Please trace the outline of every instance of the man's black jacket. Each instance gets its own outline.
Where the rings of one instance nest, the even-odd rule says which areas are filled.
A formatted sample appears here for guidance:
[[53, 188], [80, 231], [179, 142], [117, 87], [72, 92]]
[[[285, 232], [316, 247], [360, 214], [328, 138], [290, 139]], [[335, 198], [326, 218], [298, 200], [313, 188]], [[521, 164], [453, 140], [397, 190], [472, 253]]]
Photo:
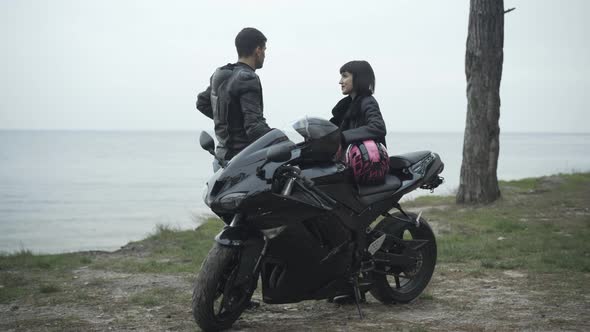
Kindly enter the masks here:
[[225, 160], [230, 159], [247, 146], [270, 130], [263, 115], [263, 106], [262, 89], [259, 77], [249, 65], [239, 62], [235, 64], [229, 64], [217, 69], [211, 77], [209, 87], [198, 95], [196, 106], [201, 113], [214, 120], [215, 133], [218, 141], [217, 156]]

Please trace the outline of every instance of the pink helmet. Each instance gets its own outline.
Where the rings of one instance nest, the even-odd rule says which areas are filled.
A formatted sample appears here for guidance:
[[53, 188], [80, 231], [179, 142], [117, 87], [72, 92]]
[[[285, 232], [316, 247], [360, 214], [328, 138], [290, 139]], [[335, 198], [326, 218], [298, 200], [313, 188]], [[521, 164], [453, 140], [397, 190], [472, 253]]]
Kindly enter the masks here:
[[389, 170], [389, 159], [387, 151], [384, 145], [373, 140], [366, 140], [361, 143], [351, 144], [348, 148], [345, 155], [345, 164], [352, 169], [353, 175], [357, 184], [380, 184], [384, 183], [385, 177]]

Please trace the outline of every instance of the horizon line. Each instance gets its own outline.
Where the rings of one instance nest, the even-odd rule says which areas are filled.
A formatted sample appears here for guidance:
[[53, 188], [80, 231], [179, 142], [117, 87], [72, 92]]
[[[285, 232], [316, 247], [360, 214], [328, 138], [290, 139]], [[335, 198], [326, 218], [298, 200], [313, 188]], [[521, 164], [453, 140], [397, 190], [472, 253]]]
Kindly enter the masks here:
[[[0, 128], [0, 131], [25, 131], [54, 132], [62, 131], [77, 132], [194, 132], [205, 131], [212, 132], [213, 129], [194, 128], [192, 129], [166, 129], [144, 128], [140, 129], [134, 128]], [[590, 131], [586, 132], [548, 131], [543, 131], [535, 130], [529, 131], [523, 130], [525, 131], [501, 131], [500, 136], [502, 133], [517, 134], [556, 134], [579, 135], [590, 135]], [[406, 133], [411, 134], [417, 133], [440, 134], [460, 134], [464, 133], [464, 130], [459, 131], [455, 130], [439, 130], [435, 131], [421, 130], [403, 130], [399, 131], [395, 131], [388, 134], [398, 133], [402, 134]]]

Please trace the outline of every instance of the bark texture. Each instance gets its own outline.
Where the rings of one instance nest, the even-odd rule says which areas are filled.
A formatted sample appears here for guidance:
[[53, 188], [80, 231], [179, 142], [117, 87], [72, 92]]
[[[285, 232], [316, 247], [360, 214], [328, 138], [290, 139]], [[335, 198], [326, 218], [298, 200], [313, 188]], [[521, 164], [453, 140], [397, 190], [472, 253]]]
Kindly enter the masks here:
[[503, 58], [504, 24], [504, 9], [503, 0], [470, 0], [470, 8], [468, 32], [466, 47], [465, 68], [467, 85], [466, 94], [468, 103], [459, 190], [456, 199], [459, 204], [484, 204], [492, 202], [500, 197], [497, 176], [497, 168], [499, 152], [499, 134], [500, 98], [499, 91], [502, 74]]

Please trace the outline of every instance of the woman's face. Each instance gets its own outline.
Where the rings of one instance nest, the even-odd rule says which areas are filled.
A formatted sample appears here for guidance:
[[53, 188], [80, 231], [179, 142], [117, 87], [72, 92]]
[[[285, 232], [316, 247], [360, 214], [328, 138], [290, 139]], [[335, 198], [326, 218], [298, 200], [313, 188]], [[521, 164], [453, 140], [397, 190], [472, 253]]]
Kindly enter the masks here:
[[343, 95], [349, 95], [352, 91], [353, 93], [353, 76], [351, 73], [345, 71], [345, 72], [341, 73], [341, 78], [339, 82], [341, 86], [341, 90]]

